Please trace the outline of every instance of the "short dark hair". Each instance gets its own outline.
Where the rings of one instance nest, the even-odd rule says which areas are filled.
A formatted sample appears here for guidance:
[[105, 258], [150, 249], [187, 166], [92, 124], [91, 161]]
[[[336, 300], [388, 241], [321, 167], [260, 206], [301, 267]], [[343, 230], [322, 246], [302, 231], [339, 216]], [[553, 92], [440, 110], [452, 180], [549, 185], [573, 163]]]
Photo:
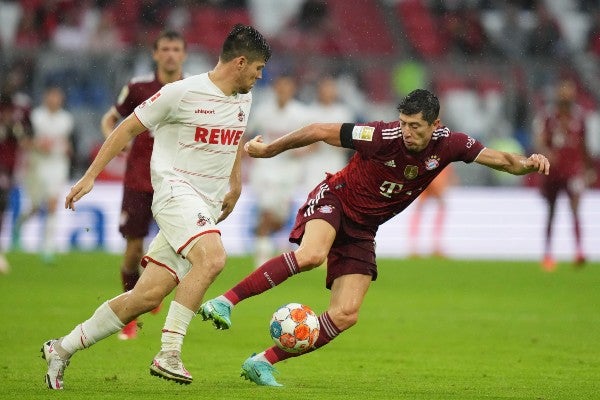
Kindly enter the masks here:
[[422, 116], [424, 120], [431, 124], [438, 118], [439, 114], [440, 106], [438, 98], [430, 91], [423, 89], [416, 89], [408, 94], [400, 103], [397, 108], [400, 113], [407, 115], [415, 115], [422, 111]]
[[173, 41], [174, 40], [178, 40], [182, 42], [185, 50], [187, 45], [183, 35], [176, 31], [172, 30], [162, 30], [156, 38], [153, 44], [153, 49], [156, 50], [158, 49], [158, 44], [160, 40], [164, 39]]
[[227, 62], [239, 56], [246, 56], [251, 61], [262, 60], [267, 63], [271, 55], [271, 48], [262, 34], [253, 27], [241, 24], [236, 24], [228, 35], [223, 44], [220, 57], [223, 62]]

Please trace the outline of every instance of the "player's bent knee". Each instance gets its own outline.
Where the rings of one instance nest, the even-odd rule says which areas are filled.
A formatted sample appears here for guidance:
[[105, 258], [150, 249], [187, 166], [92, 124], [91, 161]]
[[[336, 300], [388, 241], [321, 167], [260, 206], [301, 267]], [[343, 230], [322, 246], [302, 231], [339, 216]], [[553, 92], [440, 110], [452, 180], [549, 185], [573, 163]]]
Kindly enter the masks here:
[[345, 312], [341, 310], [333, 311], [335, 310], [330, 310], [329, 315], [335, 325], [339, 330], [344, 331], [348, 329], [357, 324], [358, 320], [358, 312]]
[[326, 261], [327, 257], [327, 251], [320, 251], [319, 249], [301, 250], [300, 249], [295, 253], [297, 260], [298, 264], [301, 270], [306, 271], [317, 267], [321, 265]]

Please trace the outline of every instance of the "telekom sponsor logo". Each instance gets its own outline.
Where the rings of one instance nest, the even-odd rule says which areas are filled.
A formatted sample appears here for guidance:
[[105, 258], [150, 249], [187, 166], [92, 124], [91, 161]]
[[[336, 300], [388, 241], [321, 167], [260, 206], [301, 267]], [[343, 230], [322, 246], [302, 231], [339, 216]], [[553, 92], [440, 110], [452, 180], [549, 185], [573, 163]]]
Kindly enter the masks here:
[[232, 145], [238, 145], [240, 139], [243, 134], [242, 130], [229, 129], [213, 128], [209, 129], [202, 127], [197, 127], [195, 132], [195, 136], [194, 141], [211, 144]]

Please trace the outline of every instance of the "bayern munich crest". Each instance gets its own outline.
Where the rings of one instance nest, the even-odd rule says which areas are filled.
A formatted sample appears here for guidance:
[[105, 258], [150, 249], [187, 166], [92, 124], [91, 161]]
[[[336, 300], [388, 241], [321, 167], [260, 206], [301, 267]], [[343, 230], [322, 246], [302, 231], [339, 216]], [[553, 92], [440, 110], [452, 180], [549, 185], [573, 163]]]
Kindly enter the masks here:
[[333, 208], [335, 207], [328, 205], [323, 205], [316, 210], [319, 212], [325, 214], [329, 214], [333, 212]]
[[438, 156], [434, 155], [425, 161], [425, 166], [426, 170], [432, 170], [437, 168], [438, 167], [439, 167], [440, 160]]

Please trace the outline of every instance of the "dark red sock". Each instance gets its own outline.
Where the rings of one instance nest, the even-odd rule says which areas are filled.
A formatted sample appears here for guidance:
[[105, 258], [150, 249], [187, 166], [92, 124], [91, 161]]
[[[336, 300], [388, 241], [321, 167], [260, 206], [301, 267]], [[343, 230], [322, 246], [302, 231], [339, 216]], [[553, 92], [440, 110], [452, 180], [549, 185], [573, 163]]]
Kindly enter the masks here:
[[124, 292], [126, 292], [130, 290], [134, 287], [138, 280], [140, 275], [138, 271], [136, 271], [132, 273], [125, 271], [121, 270], [121, 276], [122, 284]]
[[300, 272], [296, 258], [293, 252], [283, 254], [268, 261], [245, 278], [235, 286], [223, 295], [235, 305], [239, 302], [249, 297], [259, 294], [276, 286], [283, 282], [289, 277]]
[[290, 353], [283, 350], [276, 346], [271, 347], [265, 351], [265, 357], [272, 365], [278, 362], [293, 357], [295, 357], [306, 354], [326, 345], [341, 333], [341, 331], [333, 322], [327, 312], [324, 312], [319, 318], [320, 328], [319, 335], [313, 347], [308, 351], [301, 353]]
[[582, 243], [581, 226], [579, 216], [576, 214], [573, 215], [574, 229], [576, 247], [576, 251], [578, 252], [582, 252]]

